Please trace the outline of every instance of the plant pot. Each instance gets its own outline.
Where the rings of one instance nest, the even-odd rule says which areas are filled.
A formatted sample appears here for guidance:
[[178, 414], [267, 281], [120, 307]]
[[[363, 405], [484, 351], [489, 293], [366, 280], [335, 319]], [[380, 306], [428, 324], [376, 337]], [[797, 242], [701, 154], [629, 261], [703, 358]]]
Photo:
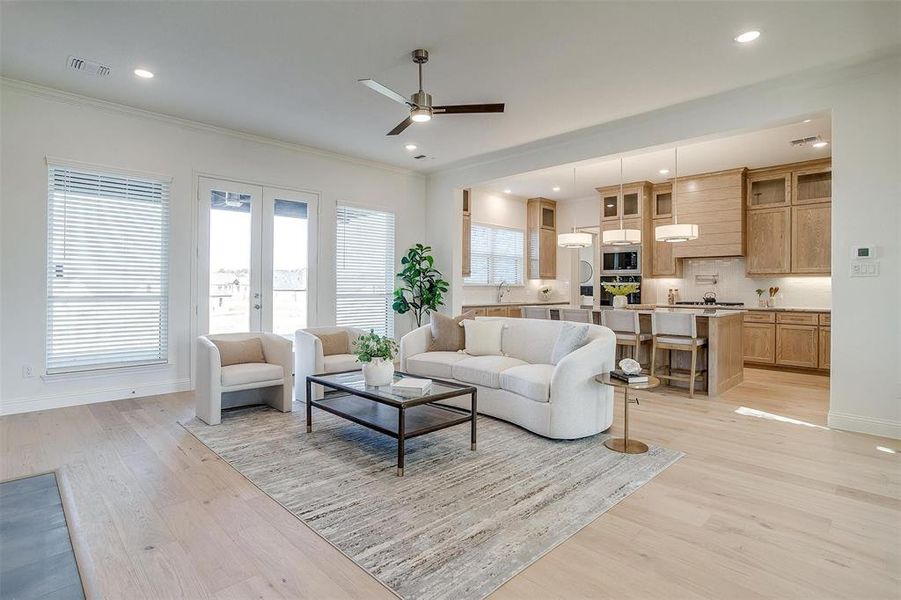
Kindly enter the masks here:
[[763, 308], [765, 308], [767, 304], [767, 302], [765, 298], [759, 297], [758, 300], [758, 307]]
[[368, 386], [385, 386], [391, 384], [393, 380], [394, 370], [394, 362], [381, 358], [374, 358], [371, 362], [363, 363], [362, 368], [365, 384]]
[[625, 308], [628, 304], [628, 300], [627, 296], [623, 295], [617, 295], [613, 297], [613, 301], [612, 303], [613, 307], [617, 309], [621, 309]]

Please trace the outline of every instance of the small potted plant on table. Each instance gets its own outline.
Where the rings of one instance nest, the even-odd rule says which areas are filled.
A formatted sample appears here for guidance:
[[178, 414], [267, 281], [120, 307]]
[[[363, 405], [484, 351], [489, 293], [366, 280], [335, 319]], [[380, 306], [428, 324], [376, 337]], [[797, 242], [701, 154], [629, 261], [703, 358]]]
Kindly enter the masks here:
[[638, 291], [640, 288], [639, 284], [635, 283], [602, 283], [605, 290], [613, 295], [613, 308], [625, 308], [628, 304], [628, 295]]
[[375, 334], [372, 329], [368, 334], [363, 334], [354, 342], [353, 351], [362, 366], [362, 372], [367, 386], [384, 386], [392, 383], [394, 372], [394, 361], [398, 348], [397, 342], [392, 338]]

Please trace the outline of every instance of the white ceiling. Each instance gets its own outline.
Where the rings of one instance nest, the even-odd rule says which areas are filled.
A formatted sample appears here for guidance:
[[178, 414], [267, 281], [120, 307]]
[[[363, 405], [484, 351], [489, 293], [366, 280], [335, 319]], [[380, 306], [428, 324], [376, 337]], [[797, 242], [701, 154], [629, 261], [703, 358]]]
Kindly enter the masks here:
[[[198, 121], [421, 170], [433, 170], [451, 162], [817, 66], [881, 52], [898, 43], [898, 2], [441, 2], [53, 2], [0, 2], [0, 71], [5, 76]], [[445, 115], [390, 139], [384, 134], [406, 116], [403, 107], [356, 83], [357, 78], [371, 77], [405, 94], [414, 92], [416, 71], [408, 53], [421, 46], [433, 55], [425, 70], [425, 86], [438, 104], [506, 101], [508, 111], [502, 115]], [[101, 80], [63, 68], [70, 53], [112, 66], [112, 75]], [[746, 47], [731, 41], [738, 32], [760, 28], [763, 37]], [[412, 141], [433, 158], [415, 162], [402, 145]], [[157, 73], [153, 80], [138, 80], [131, 72], [140, 65]]]
[[[764, 130], [700, 141], [689, 141], [678, 146], [679, 177], [740, 167], [756, 168], [823, 158], [831, 156], [831, 145], [821, 148], [791, 146], [790, 141], [815, 136], [831, 142], [831, 118], [827, 115], [811, 116], [808, 122], [800, 122]], [[477, 184], [481, 188], [497, 193], [502, 193], [509, 189], [512, 195], [524, 197], [544, 197], [560, 201], [596, 196], [595, 188], [620, 184], [620, 162], [617, 156], [599, 158], [516, 175]], [[627, 183], [637, 181], [663, 182], [675, 175], [673, 148], [664, 148], [633, 152], [623, 156], [623, 181]], [[668, 174], [658, 173], [662, 169], [670, 169]]]

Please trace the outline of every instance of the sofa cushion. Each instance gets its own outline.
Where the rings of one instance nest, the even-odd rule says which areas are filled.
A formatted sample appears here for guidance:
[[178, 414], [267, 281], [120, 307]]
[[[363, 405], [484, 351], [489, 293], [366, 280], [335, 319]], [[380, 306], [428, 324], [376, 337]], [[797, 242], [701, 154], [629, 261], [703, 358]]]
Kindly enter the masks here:
[[321, 342], [324, 356], [341, 355], [346, 355], [351, 351], [349, 333], [345, 330], [332, 333], [318, 332], [312, 332], [312, 335], [318, 337]]
[[459, 381], [496, 389], [500, 389], [500, 373], [508, 369], [527, 364], [523, 361], [515, 358], [503, 356], [476, 356], [466, 358], [454, 364], [452, 370], [453, 378]]
[[549, 364], [528, 364], [506, 369], [500, 375], [500, 388], [539, 402], [548, 402], [550, 394], [550, 383], [556, 366]]
[[405, 368], [407, 372], [413, 375], [448, 379], [453, 378], [452, 367], [456, 363], [469, 358], [465, 353], [457, 352], [437, 351], [439, 352], [428, 352], [415, 355], [406, 359], [406, 364]]
[[360, 369], [361, 365], [358, 361], [355, 355], [349, 354], [337, 354], [333, 355], [324, 356], [323, 359], [324, 372], [331, 373], [351, 370], [356, 369]]
[[465, 331], [465, 352], [472, 356], [496, 356], [502, 354], [502, 338], [505, 322], [501, 320], [481, 319], [477, 320], [463, 320]]
[[258, 382], [270, 381], [283, 379], [284, 375], [284, 370], [281, 365], [262, 363], [244, 363], [221, 367], [221, 374], [220, 378], [222, 386], [235, 386]]
[[266, 363], [261, 340], [255, 337], [250, 339], [238, 340], [210, 340], [218, 349], [220, 356], [220, 366], [224, 367], [232, 365], [247, 363]]
[[462, 350], [465, 346], [465, 339], [464, 328], [461, 323], [464, 319], [472, 319], [474, 315], [470, 311], [464, 314], [456, 317], [449, 317], [440, 313], [434, 312], [430, 314], [430, 325], [431, 339], [428, 349], [429, 352], [444, 351], [453, 351]]
[[503, 333], [503, 353], [532, 364], [551, 364], [552, 351], [563, 322], [554, 320], [520, 319], [511, 318], [503, 320], [507, 326]]
[[589, 329], [589, 325], [581, 325], [569, 322], [563, 322], [552, 351], [551, 362], [556, 365], [567, 355], [585, 344], [588, 337]]

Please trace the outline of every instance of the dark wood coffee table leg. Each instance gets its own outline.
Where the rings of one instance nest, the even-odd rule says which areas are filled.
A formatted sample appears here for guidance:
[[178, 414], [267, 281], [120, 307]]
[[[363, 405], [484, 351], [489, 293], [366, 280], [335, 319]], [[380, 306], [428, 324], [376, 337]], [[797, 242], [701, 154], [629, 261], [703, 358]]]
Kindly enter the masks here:
[[312, 388], [310, 380], [306, 380], [306, 421], [307, 425], [306, 429], [308, 433], [312, 431]]
[[403, 407], [398, 409], [398, 435], [397, 458], [397, 476], [404, 476], [405, 423], [405, 411]]
[[471, 449], [472, 451], [476, 450], [476, 430], [477, 408], [477, 392], [473, 391], [471, 394]]

